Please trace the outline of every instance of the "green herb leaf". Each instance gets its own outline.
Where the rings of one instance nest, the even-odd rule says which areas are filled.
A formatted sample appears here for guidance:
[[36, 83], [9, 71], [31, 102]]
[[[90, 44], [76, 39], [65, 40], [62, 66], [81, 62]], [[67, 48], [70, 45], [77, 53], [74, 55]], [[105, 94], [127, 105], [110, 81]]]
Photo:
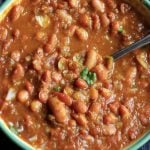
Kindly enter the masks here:
[[61, 91], [61, 87], [59, 86], [55, 87], [52, 89], [57, 92], [60, 92]]
[[80, 74], [81, 78], [83, 79], [90, 85], [94, 84], [94, 83], [96, 80], [96, 73], [92, 72], [89, 71], [88, 68], [84, 68]]
[[120, 26], [118, 30], [119, 33], [123, 33], [124, 29], [123, 31], [123, 26]]

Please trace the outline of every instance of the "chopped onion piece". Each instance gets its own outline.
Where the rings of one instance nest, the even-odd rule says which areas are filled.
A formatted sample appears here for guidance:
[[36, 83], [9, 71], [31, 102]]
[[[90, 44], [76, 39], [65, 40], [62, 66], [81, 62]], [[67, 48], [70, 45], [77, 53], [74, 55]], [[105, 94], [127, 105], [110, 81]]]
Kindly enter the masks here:
[[14, 88], [10, 88], [8, 91], [8, 92], [5, 99], [6, 101], [10, 101], [14, 99], [16, 96], [16, 90]]
[[46, 28], [49, 26], [50, 22], [50, 18], [46, 15], [42, 16], [35, 16], [36, 20], [41, 27]]
[[37, 135], [35, 135], [29, 138], [30, 143], [31, 142], [33, 142], [37, 141]]
[[148, 69], [147, 57], [147, 53], [144, 51], [142, 52], [141, 53], [136, 55], [136, 58], [139, 63], [143, 68]]

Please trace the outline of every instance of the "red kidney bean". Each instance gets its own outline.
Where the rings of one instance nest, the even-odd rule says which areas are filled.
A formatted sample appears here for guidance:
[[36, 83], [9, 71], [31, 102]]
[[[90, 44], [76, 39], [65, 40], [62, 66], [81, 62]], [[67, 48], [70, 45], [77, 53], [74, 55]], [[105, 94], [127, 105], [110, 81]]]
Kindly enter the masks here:
[[108, 71], [103, 64], [98, 64], [93, 70], [96, 72], [98, 79], [99, 80], [103, 82], [108, 79]]
[[118, 119], [117, 118], [114, 114], [110, 113], [105, 115], [104, 114], [103, 120], [104, 124], [112, 124], [116, 123]]
[[25, 71], [22, 65], [21, 64], [17, 64], [15, 67], [15, 68], [12, 75], [12, 79], [15, 80], [20, 80], [24, 77], [25, 73]]
[[26, 80], [25, 82], [25, 86], [27, 90], [30, 94], [32, 94], [34, 90], [34, 86], [30, 81]]
[[102, 26], [105, 28], [109, 26], [110, 22], [110, 21], [106, 13], [102, 14], [101, 14], [100, 18]]
[[90, 106], [88, 111], [88, 115], [90, 119], [94, 121], [95, 119], [96, 121], [97, 117], [99, 114], [101, 108], [101, 104], [97, 102], [93, 102]]
[[97, 62], [97, 52], [94, 50], [90, 50], [87, 52], [87, 56], [85, 61], [85, 65], [90, 71], [94, 66], [95, 68], [95, 66]]
[[29, 95], [28, 91], [24, 90], [20, 90], [17, 95], [17, 99], [22, 103], [28, 102], [26, 101], [29, 99]]
[[88, 88], [88, 83], [87, 85], [86, 81], [82, 80], [84, 79], [78, 78], [75, 82], [75, 86], [76, 86], [81, 89], [85, 89]]
[[81, 14], [79, 17], [79, 21], [82, 26], [85, 27], [91, 28], [92, 24], [92, 21], [91, 17], [87, 14]]
[[109, 105], [110, 110], [115, 114], [117, 115], [119, 112], [120, 103], [117, 101], [114, 102], [110, 104]]
[[98, 90], [93, 87], [91, 87], [89, 92], [90, 94], [90, 99], [94, 100], [95, 102], [97, 100], [99, 95]]
[[60, 101], [64, 102], [67, 106], [71, 106], [73, 101], [73, 100], [70, 96], [63, 93], [57, 92], [55, 92], [54, 95], [57, 96]]
[[42, 108], [42, 103], [37, 100], [33, 100], [30, 105], [31, 110], [34, 112], [40, 112]]
[[6, 28], [0, 27], [0, 41], [5, 41], [7, 39], [8, 31]]
[[87, 119], [84, 114], [74, 114], [73, 116], [74, 118], [80, 126], [87, 127], [87, 123], [88, 123]]
[[42, 77], [41, 77], [43, 81], [49, 83], [51, 80], [51, 71], [50, 70], [46, 70], [42, 75]]
[[119, 109], [119, 113], [123, 119], [128, 119], [130, 115], [130, 113], [128, 109], [128, 108], [123, 105], [120, 105]]
[[64, 123], [68, 121], [68, 114], [66, 109], [64, 103], [60, 101], [57, 97], [53, 97], [49, 99], [48, 102], [49, 109], [51, 110], [54, 115], [56, 119], [56, 121], [61, 122], [59, 123]]
[[21, 5], [18, 5], [14, 6], [14, 7], [11, 12], [11, 20], [13, 21], [17, 21], [21, 15], [23, 13], [24, 9]]
[[94, 31], [95, 30], [99, 30], [101, 26], [101, 24], [100, 19], [98, 15], [94, 13], [93, 15], [92, 13], [93, 26]]
[[106, 0], [106, 4], [110, 7], [108, 8], [114, 9], [118, 6], [117, 5], [115, 1], [113, 0]]
[[72, 8], [78, 8], [79, 4], [79, 0], [68, 0], [69, 4]]
[[82, 41], [86, 41], [88, 38], [88, 32], [83, 28], [77, 28], [76, 30], [76, 34], [78, 38]]
[[39, 93], [39, 99], [42, 103], [46, 103], [49, 97], [49, 93], [47, 89], [41, 89]]
[[101, 12], [102, 14], [105, 10], [105, 3], [104, 3], [100, 0], [92, 0], [92, 5], [95, 10]]
[[88, 108], [84, 102], [80, 101], [75, 101], [73, 104], [73, 108], [76, 112], [80, 113], [84, 113], [82, 114], [86, 113]]
[[46, 53], [53, 53], [54, 52], [58, 42], [57, 35], [55, 34], [53, 34], [47, 44], [45, 45], [44, 50]]

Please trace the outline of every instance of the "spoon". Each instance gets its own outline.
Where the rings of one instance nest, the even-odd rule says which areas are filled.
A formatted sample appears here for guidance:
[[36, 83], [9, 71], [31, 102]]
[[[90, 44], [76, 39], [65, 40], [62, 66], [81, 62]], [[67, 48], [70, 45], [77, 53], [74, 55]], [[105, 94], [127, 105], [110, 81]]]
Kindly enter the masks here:
[[119, 51], [118, 51], [111, 55], [114, 59], [115, 60], [117, 60], [127, 54], [137, 49], [138, 48], [140, 48], [146, 45], [150, 44], [150, 34], [149, 34], [145, 36], [139, 40], [135, 42], [127, 47], [122, 49]]

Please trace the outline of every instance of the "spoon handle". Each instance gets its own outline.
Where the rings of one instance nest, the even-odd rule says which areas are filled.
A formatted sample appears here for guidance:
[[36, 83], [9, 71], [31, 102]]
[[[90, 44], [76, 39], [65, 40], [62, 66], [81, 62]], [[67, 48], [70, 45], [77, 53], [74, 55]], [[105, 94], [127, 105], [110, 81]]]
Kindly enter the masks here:
[[129, 46], [120, 50], [120, 51], [115, 52], [112, 56], [114, 59], [115, 60], [116, 60], [122, 57], [132, 51], [138, 48], [140, 48], [148, 44], [150, 44], [150, 34], [148, 34], [148, 35], [142, 38]]

